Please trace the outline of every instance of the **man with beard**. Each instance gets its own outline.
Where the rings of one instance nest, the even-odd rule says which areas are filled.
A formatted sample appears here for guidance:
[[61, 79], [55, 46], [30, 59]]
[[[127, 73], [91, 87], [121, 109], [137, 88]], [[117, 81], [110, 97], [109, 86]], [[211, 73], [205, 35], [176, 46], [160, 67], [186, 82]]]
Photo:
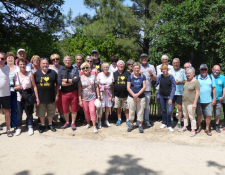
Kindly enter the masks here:
[[92, 50], [91, 55], [93, 58], [93, 66], [98, 70], [98, 74], [100, 72], [102, 72], [101, 66], [104, 62], [104, 61], [97, 57], [99, 57], [99, 54], [97, 50]]
[[[47, 58], [42, 58], [40, 63], [41, 69], [36, 72], [35, 72], [34, 76], [38, 91], [38, 94], [40, 102], [39, 106], [37, 106], [37, 116], [40, 117], [41, 123], [40, 130], [39, 128], [39, 133], [43, 133], [45, 130], [45, 115], [47, 112], [48, 122], [48, 127], [51, 131], [56, 132], [56, 130], [53, 126], [52, 123], [56, 108], [55, 102], [57, 102], [58, 98], [59, 91], [59, 87], [57, 84], [57, 73], [53, 70], [49, 69], [49, 59]], [[56, 85], [56, 96], [55, 93], [55, 83]]]

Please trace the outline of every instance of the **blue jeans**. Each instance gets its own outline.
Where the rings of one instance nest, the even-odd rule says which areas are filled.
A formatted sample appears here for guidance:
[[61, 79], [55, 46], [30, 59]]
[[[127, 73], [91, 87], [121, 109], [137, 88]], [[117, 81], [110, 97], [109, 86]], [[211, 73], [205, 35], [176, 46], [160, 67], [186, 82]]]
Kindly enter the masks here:
[[15, 91], [11, 91], [11, 126], [12, 128], [16, 128], [17, 124], [17, 93]]
[[145, 101], [146, 103], [144, 111], [144, 121], [149, 121], [149, 117], [150, 113], [149, 105], [151, 97], [151, 92], [150, 91], [146, 91], [145, 93], [144, 91], [145, 97]]
[[167, 127], [170, 127], [171, 125], [171, 118], [172, 108], [172, 104], [170, 105], [168, 104], [169, 98], [170, 97], [166, 97], [160, 96], [160, 107], [161, 105], [162, 116], [163, 124], [167, 125]]
[[21, 128], [22, 124], [22, 120], [23, 110], [24, 109], [27, 116], [28, 126], [30, 128], [32, 128], [33, 122], [33, 115], [30, 113], [28, 108], [30, 108], [33, 106], [26, 106], [25, 103], [17, 101], [17, 128]]

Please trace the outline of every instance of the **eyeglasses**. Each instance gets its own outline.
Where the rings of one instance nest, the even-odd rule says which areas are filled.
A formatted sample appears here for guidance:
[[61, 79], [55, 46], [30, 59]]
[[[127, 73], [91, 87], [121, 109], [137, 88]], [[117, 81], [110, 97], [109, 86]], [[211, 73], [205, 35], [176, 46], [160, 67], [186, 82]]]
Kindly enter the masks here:
[[172, 64], [177, 65], [180, 64], [178, 63], [180, 62], [176, 62]]
[[202, 71], [207, 71], [207, 69], [199, 69]]
[[190, 68], [188, 67], [184, 67], [184, 69]]
[[3, 62], [5, 59], [6, 58], [4, 58], [0, 58]]
[[35, 60], [37, 59], [33, 60], [34, 61], [39, 62], [41, 60]]
[[94, 61], [88, 60], [86, 61], [92, 63]]
[[133, 64], [128, 64], [128, 66], [133, 66]]
[[213, 71], [219, 72], [221, 70], [213, 69]]
[[54, 59], [51, 60], [54, 61], [55, 61], [60, 59], [58, 58]]
[[89, 69], [89, 67], [83, 67], [82, 70], [87, 69]]
[[49, 58], [41, 58], [41, 60], [45, 60], [49, 61]]

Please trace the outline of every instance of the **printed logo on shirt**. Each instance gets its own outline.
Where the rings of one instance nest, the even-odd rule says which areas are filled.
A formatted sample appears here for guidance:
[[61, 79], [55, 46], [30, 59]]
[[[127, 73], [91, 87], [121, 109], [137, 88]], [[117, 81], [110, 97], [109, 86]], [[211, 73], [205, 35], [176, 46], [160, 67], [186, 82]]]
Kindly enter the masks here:
[[125, 84], [125, 80], [124, 82], [125, 79], [125, 76], [118, 76], [118, 80], [117, 84]]
[[134, 87], [139, 88], [141, 87], [141, 82], [140, 84], [139, 78], [138, 80], [134, 80]]
[[40, 86], [50, 86], [49, 82], [48, 84], [49, 78], [49, 77], [41, 77]]
[[218, 80], [218, 85], [222, 85], [222, 81], [220, 80]]
[[98, 71], [99, 74], [100, 71], [100, 65], [95, 65], [95, 66]]

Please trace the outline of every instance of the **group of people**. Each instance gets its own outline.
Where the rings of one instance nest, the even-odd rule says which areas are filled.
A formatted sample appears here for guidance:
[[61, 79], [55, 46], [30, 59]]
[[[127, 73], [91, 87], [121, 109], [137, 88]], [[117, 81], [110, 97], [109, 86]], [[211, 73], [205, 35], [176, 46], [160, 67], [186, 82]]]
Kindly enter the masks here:
[[[174, 129], [170, 126], [173, 121], [173, 110], [176, 103], [178, 112], [178, 118], [177, 129], [181, 132], [187, 131], [187, 127], [190, 119], [191, 127], [191, 131], [190, 136], [194, 136], [201, 131], [201, 119], [203, 114], [205, 118], [206, 128], [205, 133], [211, 137], [210, 125], [213, 107], [216, 123], [215, 130], [220, 133], [219, 121], [221, 113], [221, 108], [224, 103], [225, 91], [225, 77], [220, 74], [220, 66], [216, 65], [213, 67], [211, 76], [207, 73], [209, 69], [205, 63], [200, 66], [200, 75], [195, 76], [195, 70], [190, 63], [184, 63], [184, 70], [180, 66], [180, 60], [174, 57], [172, 65], [168, 65], [168, 56], [163, 55], [161, 59], [162, 64], [156, 67], [148, 63], [148, 55], [144, 53], [140, 55], [140, 62], [134, 62], [131, 58], [127, 62], [128, 71], [125, 68], [125, 62], [114, 55], [110, 58], [111, 64], [105, 63], [99, 58], [99, 54], [97, 50], [91, 50], [91, 56], [87, 56], [84, 62], [83, 55], [79, 54], [75, 56], [75, 64], [72, 64], [72, 58], [66, 55], [63, 59], [64, 66], [60, 65], [60, 56], [56, 54], [51, 55], [50, 58], [41, 58], [37, 55], [32, 56], [30, 63], [26, 59], [26, 51], [20, 48], [17, 52], [17, 61], [13, 52], [4, 53], [0, 51], [0, 101], [5, 115], [7, 136], [12, 137], [11, 127], [15, 129], [15, 135], [21, 135], [23, 109], [27, 115], [28, 135], [33, 135], [33, 116], [34, 108], [36, 108], [36, 114], [39, 119], [41, 124], [39, 130], [40, 134], [45, 131], [45, 118], [47, 115], [48, 121], [48, 127], [51, 131], [56, 132], [53, 122], [53, 118], [57, 109], [59, 119], [64, 118], [65, 123], [60, 129], [72, 128], [72, 130], [76, 130], [75, 122], [78, 114], [84, 114], [85, 118], [84, 123], [84, 129], [89, 129], [92, 123], [94, 133], [98, 133], [98, 129], [102, 128], [102, 111], [104, 108], [105, 114], [105, 118], [104, 125], [110, 126], [108, 119], [113, 107], [116, 108], [117, 118], [116, 126], [120, 126], [122, 122], [121, 117], [122, 107], [124, 110], [129, 133], [137, 127], [140, 133], [144, 133], [143, 124], [147, 127], [151, 127], [149, 120], [150, 111], [149, 107], [151, 96], [152, 88], [156, 88], [156, 92], [158, 101], [158, 112], [162, 117], [162, 121], [161, 129], [166, 128], [173, 133]], [[137, 117], [136, 127], [134, 124], [135, 114]], [[184, 125], [180, 126], [183, 119]], [[197, 111], [197, 123], [195, 117]], [[71, 112], [71, 124], [69, 115]]]

